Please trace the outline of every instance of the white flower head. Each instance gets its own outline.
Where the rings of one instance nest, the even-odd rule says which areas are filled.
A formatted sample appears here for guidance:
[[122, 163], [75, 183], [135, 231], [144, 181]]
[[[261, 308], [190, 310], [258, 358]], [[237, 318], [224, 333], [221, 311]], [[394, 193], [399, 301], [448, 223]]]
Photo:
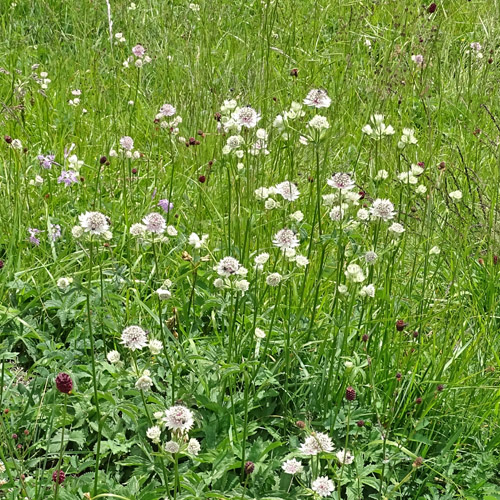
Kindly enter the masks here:
[[159, 340], [155, 339], [151, 339], [149, 342], [149, 348], [152, 355], [158, 355], [163, 349], [163, 343]]
[[201, 450], [201, 446], [198, 440], [194, 438], [191, 438], [188, 443], [187, 448], [188, 455], [189, 454], [193, 456], [197, 456]]
[[463, 196], [461, 191], [459, 190], [454, 191], [449, 193], [450, 198], [454, 200], [455, 201], [459, 201], [461, 200]]
[[311, 489], [321, 497], [329, 497], [335, 489], [334, 482], [326, 476], [320, 476], [312, 482]]
[[109, 230], [109, 225], [108, 220], [106, 216], [99, 212], [87, 212], [80, 215], [79, 218], [80, 226], [84, 231], [89, 233], [92, 235], [101, 235]]
[[145, 226], [147, 231], [154, 234], [164, 234], [166, 227], [166, 221], [164, 217], [160, 214], [156, 212], [152, 212], [144, 217], [142, 221]]
[[392, 219], [395, 215], [394, 206], [390, 200], [386, 199], [381, 199], [377, 198], [373, 203], [371, 209], [370, 207], [370, 212], [373, 217], [379, 218], [385, 221]]
[[327, 108], [331, 105], [331, 100], [326, 91], [322, 89], [312, 89], [307, 95], [303, 102], [307, 106], [318, 108]]
[[266, 278], [266, 285], [274, 287], [278, 286], [282, 279], [282, 276], [278, 273], [270, 273]]
[[132, 351], [139, 350], [147, 346], [147, 334], [141, 327], [133, 325], [125, 328], [122, 333], [121, 338], [121, 344], [123, 344]]
[[333, 187], [342, 191], [345, 190], [350, 190], [355, 187], [355, 183], [350, 174], [346, 173], [335, 173], [331, 178], [327, 180], [327, 184], [332, 187]]
[[348, 450], [340, 449], [336, 454], [337, 460], [338, 460], [340, 464], [349, 465], [353, 463], [354, 459], [354, 455]]
[[162, 420], [168, 429], [181, 434], [187, 433], [192, 428], [194, 424], [194, 420], [192, 412], [187, 408], [183, 406], [179, 405], [175, 405], [166, 410], [165, 411]]
[[120, 353], [114, 349], [107, 354], [107, 359], [109, 363], [114, 364], [118, 363], [120, 360]]
[[273, 244], [279, 248], [283, 251], [290, 248], [294, 248], [298, 247], [300, 243], [298, 238], [292, 230], [285, 228], [277, 232], [273, 239]]
[[323, 433], [319, 433], [315, 432], [308, 436], [303, 443], [300, 448], [300, 452], [304, 455], [311, 456], [317, 455], [323, 452], [329, 452], [333, 451], [333, 443], [330, 437]]
[[147, 429], [146, 436], [154, 443], [159, 443], [161, 435], [161, 430], [159, 426], [154, 426]]
[[309, 127], [315, 130], [321, 131], [330, 128], [330, 125], [326, 117], [319, 115], [315, 115], [308, 123], [308, 127]]
[[180, 449], [180, 445], [176, 442], [171, 440], [165, 443], [165, 451], [174, 454], [178, 453]]
[[286, 181], [280, 183], [275, 186], [277, 194], [281, 195], [284, 199], [290, 202], [297, 200], [299, 197], [300, 193], [296, 185], [290, 181], [286, 180]]
[[286, 460], [282, 465], [282, 469], [285, 473], [293, 475], [298, 474], [303, 471], [303, 467], [301, 461], [299, 461], [295, 459], [289, 459], [291, 460]]

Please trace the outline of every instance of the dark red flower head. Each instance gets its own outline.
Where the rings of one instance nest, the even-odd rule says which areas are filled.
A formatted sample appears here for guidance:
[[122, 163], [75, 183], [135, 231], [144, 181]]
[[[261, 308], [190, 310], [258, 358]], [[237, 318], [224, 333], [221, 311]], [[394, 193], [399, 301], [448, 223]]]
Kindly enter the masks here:
[[403, 331], [407, 325], [407, 323], [403, 320], [397, 320], [396, 323], [396, 327], [397, 331]]
[[255, 468], [255, 464], [253, 462], [249, 461], [245, 463], [244, 470], [246, 475], [249, 475], [253, 473]]
[[60, 470], [55, 470], [52, 475], [52, 479], [54, 483], [55, 482], [59, 484], [61, 484], [63, 483], [65, 479], [65, 475], [64, 471]]
[[356, 392], [354, 388], [350, 386], [346, 388], [346, 394], [345, 396], [348, 401], [354, 401], [356, 398]]
[[200, 175], [198, 179], [200, 183], [205, 183], [206, 179], [207, 178], [203, 175]]
[[64, 372], [58, 374], [55, 380], [57, 389], [61, 392], [66, 394], [70, 393], [73, 387], [73, 382], [70, 376], [66, 373], [62, 373]]
[[433, 13], [436, 11], [437, 7], [436, 3], [431, 3], [428, 8], [427, 11], [432, 14]]

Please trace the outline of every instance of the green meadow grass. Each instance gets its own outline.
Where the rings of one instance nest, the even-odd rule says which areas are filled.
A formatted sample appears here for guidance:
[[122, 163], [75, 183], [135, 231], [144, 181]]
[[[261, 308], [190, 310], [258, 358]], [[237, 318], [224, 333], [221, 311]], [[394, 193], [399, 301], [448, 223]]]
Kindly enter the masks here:
[[[138, 0], [134, 9], [128, 2], [110, 0], [111, 25], [106, 1], [0, 0], [0, 132], [0, 190], [3, 208], [0, 212], [0, 445], [0, 498], [13, 499], [287, 499], [319, 498], [312, 482], [327, 476], [335, 486], [331, 499], [500, 499], [500, 446], [499, 223], [500, 72], [498, 59], [500, 4], [497, 0], [440, 0], [434, 13], [418, 1], [201, 1], [193, 7], [177, 0]], [[217, 113], [230, 98], [261, 113], [257, 127], [242, 130], [242, 158], [222, 151], [231, 132], [218, 131]], [[187, 406], [195, 418], [189, 437], [200, 441], [200, 454], [186, 453], [187, 439], [163, 428], [159, 444], [145, 434], [158, 422], [154, 414], [175, 405]], [[332, 221], [323, 196], [339, 192], [326, 183], [337, 172], [350, 173], [361, 199], [346, 204], [342, 222]], [[290, 121], [286, 139], [272, 122], [316, 87], [325, 89], [332, 102], [328, 108], [302, 107], [303, 116]], [[219, 260], [232, 255], [248, 270], [248, 292], [214, 286]], [[129, 231], [150, 212], [161, 213], [178, 234], [143, 242]], [[109, 218], [111, 239], [72, 236], [80, 214], [97, 210]], [[120, 342], [123, 329], [138, 324], [163, 346], [158, 355], [145, 348], [133, 352]], [[279, 206], [269, 210], [254, 192], [287, 180], [296, 184], [301, 195], [293, 203], [271, 194]], [[301, 268], [272, 243], [282, 228], [292, 228], [301, 242], [296, 252], [308, 258], [308, 265]], [[358, 209], [371, 209], [376, 198], [392, 200], [396, 213], [392, 220], [359, 221]], [[303, 455], [299, 447], [313, 432], [329, 435], [334, 449], [312, 456]], [[154, 119], [164, 103], [171, 103], [182, 118], [177, 136]], [[361, 131], [375, 113], [396, 133], [376, 141]], [[83, 163], [71, 187], [57, 181], [62, 171], [70, 168], [64, 152], [70, 149]], [[138, 43], [152, 60], [139, 68], [122, 66]], [[266, 128], [268, 155], [251, 155], [257, 128]], [[128, 159], [118, 152], [121, 137], [130, 135], [141, 158]], [[58, 392], [54, 378], [61, 372], [70, 374], [74, 385], [70, 394]], [[327, 118], [330, 127], [319, 134], [306, 125], [316, 114]], [[345, 276], [348, 264], [362, 266], [365, 280], [358, 284]], [[282, 471], [283, 461], [301, 459], [304, 470], [293, 476]], [[404, 127], [413, 129], [418, 144], [397, 147]], [[412, 185], [397, 178], [419, 162], [423, 167]], [[135, 383], [149, 369], [153, 386], [139, 391]], [[209, 235], [206, 244], [196, 249], [189, 243], [190, 234]], [[271, 255], [261, 272], [254, 267], [254, 258], [265, 251]], [[41, 168], [37, 155], [55, 154], [51, 169]], [[336, 453], [345, 448], [355, 456], [344, 465]], [[159, 301], [156, 289], [168, 286], [172, 298]], [[52, 223], [60, 226], [62, 235], [55, 242], [49, 237]], [[283, 276], [277, 287], [265, 283], [270, 272]], [[169, 453], [164, 446], [170, 439], [181, 445], [179, 453]], [[367, 284], [374, 284], [374, 298], [358, 294]], [[167, 214], [157, 205], [162, 198], [175, 204]], [[117, 349], [122, 361], [112, 364], [106, 355]], [[387, 229], [396, 221], [406, 229], [399, 235]], [[39, 245], [30, 242], [28, 228], [36, 228]], [[372, 265], [364, 261], [368, 250], [379, 256]], [[61, 469], [66, 477], [60, 485], [52, 476]], [[301, 222], [289, 218], [299, 209], [304, 214]], [[410, 58], [422, 54], [423, 67]], [[308, 146], [298, 140], [308, 134]]]

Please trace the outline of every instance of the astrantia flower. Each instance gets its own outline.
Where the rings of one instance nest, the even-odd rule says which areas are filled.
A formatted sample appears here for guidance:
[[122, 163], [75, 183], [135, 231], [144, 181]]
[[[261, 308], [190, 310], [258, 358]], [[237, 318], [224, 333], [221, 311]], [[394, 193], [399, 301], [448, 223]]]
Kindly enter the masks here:
[[240, 268], [240, 264], [238, 260], [229, 256], [222, 259], [218, 264], [216, 270], [219, 275], [223, 277], [228, 277], [237, 273], [238, 269]]
[[66, 290], [70, 285], [73, 281], [73, 280], [74, 279], [70, 278], [63, 277], [58, 279], [57, 284], [58, 288], [62, 290]]
[[151, 354], [156, 355], [157, 355], [162, 351], [163, 347], [163, 345], [161, 341], [156, 339], [151, 339], [149, 342], [149, 348], [151, 352]]
[[283, 250], [298, 247], [300, 243], [297, 237], [293, 231], [285, 228], [279, 231], [275, 235], [273, 239], [273, 244], [279, 248]]
[[201, 448], [200, 444], [198, 440], [192, 437], [189, 441], [187, 447], [187, 453], [193, 456], [197, 456], [200, 452]]
[[368, 297], [373, 298], [375, 295], [375, 288], [373, 284], [369, 284], [369, 285], [364, 286], [360, 289], [359, 294], [362, 297]]
[[321, 476], [312, 482], [311, 489], [321, 497], [329, 497], [335, 489], [334, 483], [326, 476]]
[[165, 443], [165, 451], [166, 451], [173, 454], [178, 453], [180, 449], [180, 447], [178, 443], [174, 441], [167, 441], [169, 442]]
[[419, 54], [415, 55], [413, 55], [412, 54], [411, 59], [418, 67], [422, 67], [424, 63], [424, 59], [423, 55]]
[[205, 246], [208, 239], [208, 235], [206, 234], [202, 235], [201, 239], [196, 233], [191, 233], [188, 240], [188, 243], [196, 249], [203, 247], [201, 246]]
[[254, 258], [254, 261], [256, 265], [264, 265], [268, 261], [270, 257], [269, 253], [261, 253]]
[[414, 145], [418, 143], [418, 142], [414, 134], [414, 130], [409, 128], [404, 128], [399, 142], [398, 143], [398, 147], [402, 149], [407, 145]]
[[362, 132], [376, 140], [378, 140], [385, 136], [393, 135], [395, 132], [392, 126], [386, 126], [384, 122], [384, 116], [379, 114], [375, 114], [370, 117], [370, 121], [372, 122], [372, 125], [368, 124], [362, 128]]
[[307, 455], [316, 455], [323, 452], [329, 452], [333, 451], [333, 443], [330, 437], [323, 433], [313, 433], [305, 439], [304, 443], [301, 445], [300, 450], [302, 454]]
[[142, 45], [138, 44], [132, 48], [132, 53], [137, 57], [142, 58], [145, 54], [145, 49]]
[[119, 142], [122, 148], [126, 151], [132, 151], [134, 147], [134, 142], [132, 138], [128, 136], [122, 136]]
[[404, 226], [402, 224], [395, 222], [389, 227], [389, 231], [391, 231], [398, 234], [402, 234], [405, 230]]
[[147, 346], [147, 334], [141, 327], [133, 325], [125, 328], [122, 333], [120, 343], [125, 345], [125, 346], [133, 351], [142, 349]]
[[357, 214], [357, 218], [360, 220], [365, 221], [369, 220], [370, 214], [370, 212], [366, 209], [362, 208], [358, 210]]
[[344, 212], [340, 206], [336, 206], [330, 211], [329, 216], [332, 221], [338, 221], [342, 220], [344, 213]]
[[430, 249], [429, 254], [432, 255], [436, 255], [440, 254], [441, 251], [439, 247], [438, 246], [434, 246]]
[[193, 427], [194, 423], [193, 415], [191, 411], [187, 408], [180, 405], [176, 405], [166, 410], [162, 419], [165, 424], [167, 428], [175, 432], [186, 433]]
[[373, 217], [380, 218], [385, 221], [392, 219], [395, 215], [394, 206], [390, 200], [386, 199], [376, 199], [373, 203], [370, 209], [370, 212]]
[[296, 257], [295, 255], [295, 263], [300, 267], [306, 267], [309, 263], [309, 259], [306, 257], [301, 255], [297, 255]]
[[171, 293], [168, 289], [161, 287], [157, 289], [155, 293], [157, 294], [159, 299], [162, 300], [166, 300], [170, 299], [172, 294]]
[[307, 95], [303, 102], [305, 105], [317, 108], [327, 108], [331, 105], [331, 100], [328, 95], [326, 91], [322, 89], [312, 89]]
[[350, 451], [342, 449], [343, 450], [339, 450], [336, 454], [337, 460], [338, 458], [339, 463], [346, 465], [349, 465], [353, 463], [354, 459], [354, 455], [352, 455]]
[[244, 294], [248, 291], [250, 284], [247, 280], [243, 279], [244, 280], [240, 280], [235, 283], [235, 287]]
[[266, 284], [273, 287], [278, 286], [281, 281], [282, 277], [279, 273], [270, 273], [266, 278]]
[[378, 257], [378, 256], [375, 252], [371, 251], [369, 251], [365, 253], [364, 257], [366, 262], [368, 263], [372, 263], [376, 261]]
[[295, 460], [297, 459], [292, 459], [285, 461], [282, 465], [282, 469], [285, 473], [293, 475], [297, 474], [303, 471], [303, 467], [301, 461]]
[[300, 210], [290, 214], [290, 217], [293, 221], [301, 223], [300, 222], [304, 219], [304, 215]]
[[265, 201], [265, 205], [264, 205], [266, 210], [272, 210], [278, 207], [280, 205], [274, 199], [270, 198], [269, 198]]
[[109, 363], [114, 364], [118, 363], [120, 360], [120, 353], [114, 349], [107, 354], [107, 359]]
[[363, 271], [359, 265], [355, 264], [351, 264], [347, 266], [345, 273], [345, 274], [348, 279], [356, 283], [360, 283], [364, 281], [365, 280], [365, 276]]
[[462, 198], [462, 192], [459, 190], [454, 191], [449, 193], [450, 198], [451, 198], [455, 201], [460, 201]]
[[101, 235], [109, 230], [109, 225], [108, 220], [106, 216], [99, 212], [87, 212], [80, 215], [79, 218], [80, 225], [84, 231], [89, 233], [92, 235]]
[[337, 173], [332, 176], [332, 178], [327, 180], [327, 184], [332, 187], [336, 188], [340, 190], [349, 190], [355, 187], [355, 183], [349, 174], [345, 173]]
[[145, 233], [147, 228], [144, 224], [136, 223], [130, 227], [130, 234], [134, 236], [143, 236]]
[[166, 227], [166, 222], [163, 216], [156, 212], [152, 212], [144, 217], [142, 221], [148, 231], [155, 234], [161, 234], [165, 231]]
[[308, 127], [319, 131], [327, 129], [331, 126], [330, 125], [326, 117], [319, 115], [315, 115], [308, 123]]
[[266, 333], [262, 329], [258, 328], [255, 328], [254, 334], [257, 339], [262, 339], [266, 337]]
[[164, 117], [169, 117], [175, 115], [176, 111], [176, 109], [173, 105], [169, 104], [163, 104], [159, 110], [159, 114]]
[[256, 112], [256, 110], [249, 106], [244, 106], [246, 107], [237, 108], [232, 115], [233, 120], [241, 127], [254, 128], [257, 124], [260, 119], [260, 114]]
[[286, 200], [291, 202], [297, 200], [300, 194], [300, 193], [296, 185], [290, 181], [286, 180], [286, 181], [280, 183], [275, 186], [276, 192], [280, 195]]
[[159, 426], [154, 426], [147, 429], [146, 436], [150, 439], [151, 439], [153, 443], [159, 443], [161, 435], [161, 430]]
[[265, 187], [260, 187], [254, 191], [255, 195], [258, 199], [263, 200], [267, 199], [269, 196], [269, 190]]
[[140, 390], [145, 391], [149, 390], [152, 386], [153, 385], [153, 381], [150, 376], [150, 372], [147, 370], [145, 370], [142, 376], [136, 381], [135, 386], [136, 388]]

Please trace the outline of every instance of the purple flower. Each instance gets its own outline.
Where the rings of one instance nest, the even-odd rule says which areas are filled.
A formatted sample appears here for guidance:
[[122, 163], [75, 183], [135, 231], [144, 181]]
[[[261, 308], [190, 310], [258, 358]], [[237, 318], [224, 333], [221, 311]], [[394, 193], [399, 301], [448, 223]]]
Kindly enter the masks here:
[[38, 159], [40, 163], [40, 166], [45, 169], [51, 169], [52, 165], [53, 164], [55, 159], [55, 155], [51, 154], [47, 154], [49, 155], [38, 155]]
[[69, 186], [74, 183], [78, 183], [78, 178], [77, 173], [71, 170], [65, 171], [63, 170], [58, 178], [58, 183], [63, 183], [67, 186]]
[[160, 207], [167, 213], [171, 210], [173, 209], [174, 205], [167, 199], [163, 199], [159, 201], [158, 206]]
[[36, 246], [37, 246], [40, 244], [40, 240], [35, 236], [42, 231], [36, 228], [28, 228], [28, 231], [30, 235], [29, 240], [30, 243]]
[[61, 237], [61, 229], [60, 225], [56, 224], [51, 224], [51, 227], [50, 236], [53, 242], [54, 241], [55, 241]]
[[145, 54], [145, 49], [142, 45], [138, 44], [132, 48], [132, 51], [135, 56], [139, 58], [142, 58]]
[[152, 193], [151, 197], [153, 200], [156, 196], [157, 192], [157, 188], [155, 187]]

